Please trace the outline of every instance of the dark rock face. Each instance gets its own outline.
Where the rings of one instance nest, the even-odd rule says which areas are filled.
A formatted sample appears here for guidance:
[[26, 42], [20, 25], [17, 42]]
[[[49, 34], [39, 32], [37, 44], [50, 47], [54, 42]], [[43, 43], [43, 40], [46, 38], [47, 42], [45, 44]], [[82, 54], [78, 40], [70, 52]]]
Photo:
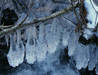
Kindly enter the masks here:
[[14, 10], [12, 10], [8, 8], [6, 10], [5, 8], [2, 12], [3, 16], [1, 19], [1, 24], [8, 25], [13, 25], [18, 19], [18, 17]]

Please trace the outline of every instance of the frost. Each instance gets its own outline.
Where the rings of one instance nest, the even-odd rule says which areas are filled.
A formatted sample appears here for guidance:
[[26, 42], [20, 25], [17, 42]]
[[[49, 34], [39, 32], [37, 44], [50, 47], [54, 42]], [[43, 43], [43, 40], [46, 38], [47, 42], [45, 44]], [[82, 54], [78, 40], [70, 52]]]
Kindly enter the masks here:
[[[10, 35], [10, 46], [9, 53], [7, 55], [8, 60], [9, 64], [13, 67], [15, 67], [22, 63], [23, 63], [24, 59], [24, 46], [22, 41], [21, 40], [21, 35], [20, 31], [17, 31], [17, 36], [16, 34], [12, 35]], [[16, 38], [17, 38], [17, 39], [16, 40]]]

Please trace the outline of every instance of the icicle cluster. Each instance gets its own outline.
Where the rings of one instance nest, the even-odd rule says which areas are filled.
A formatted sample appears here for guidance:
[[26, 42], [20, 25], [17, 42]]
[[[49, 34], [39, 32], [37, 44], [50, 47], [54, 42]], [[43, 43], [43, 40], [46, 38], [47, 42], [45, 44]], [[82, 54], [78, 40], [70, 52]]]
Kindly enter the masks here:
[[[25, 32], [22, 36], [21, 31], [21, 30], [16, 33], [10, 35], [10, 47], [9, 52], [7, 56], [9, 64], [13, 67], [15, 67], [22, 63], [23, 63], [24, 59], [25, 59], [27, 63], [32, 64], [36, 61], [42, 61], [46, 58], [47, 54], [49, 54], [54, 53], [57, 49], [61, 42], [62, 37], [63, 35], [63, 45], [66, 46], [67, 46], [68, 43], [67, 43], [68, 38], [64, 38], [68, 35], [69, 36], [68, 32], [67, 34], [65, 34], [67, 30], [61, 25], [60, 24], [58, 19], [54, 19], [52, 23], [47, 25], [44, 25], [43, 23], [39, 25], [39, 28], [37, 28], [34, 26], [28, 27], [30, 28], [25, 29]], [[25, 41], [26, 39], [26, 42], [23, 42], [22, 38], [23, 37]], [[63, 31], [64, 29], [64, 33]]]
[[[97, 62], [98, 56], [98, 47], [97, 47], [94, 45], [86, 45], [86, 46], [78, 42], [79, 38], [80, 35], [74, 31], [75, 27], [75, 25], [73, 25], [73, 23], [63, 17], [60, 17], [60, 21], [58, 18], [53, 19], [53, 21], [48, 24], [41, 23], [38, 28], [33, 25], [28, 28], [25, 29], [23, 34], [21, 30], [19, 30], [15, 33], [10, 35], [10, 48], [7, 56], [10, 66], [14, 67], [18, 66], [18, 65], [23, 63], [24, 61], [28, 63], [29, 64], [35, 64], [33, 63], [38, 62], [45, 61], [49, 55], [54, 53], [59, 50], [60, 50], [61, 47], [65, 47], [64, 48], [68, 47], [68, 55], [74, 59], [71, 60], [74, 60], [76, 64], [77, 65], [75, 65], [78, 70], [83, 69], [81, 68], [86, 68], [88, 65], [88, 69], [91, 70], [93, 70], [96, 66], [96, 73], [98, 73], [98, 66], [97, 68], [98, 60]], [[28, 18], [27, 21], [31, 21], [33, 20]]]

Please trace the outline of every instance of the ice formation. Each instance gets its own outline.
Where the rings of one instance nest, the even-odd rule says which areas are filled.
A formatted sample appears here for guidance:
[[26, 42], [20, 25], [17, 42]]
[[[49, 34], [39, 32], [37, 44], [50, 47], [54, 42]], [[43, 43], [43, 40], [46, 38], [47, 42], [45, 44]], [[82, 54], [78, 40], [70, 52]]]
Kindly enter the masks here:
[[10, 37], [10, 47], [9, 52], [7, 56], [9, 64], [13, 67], [15, 67], [22, 63], [23, 63], [24, 59], [24, 49], [25, 51], [23, 43], [21, 40], [21, 32], [19, 31], [17, 31], [17, 34], [11, 34]]
[[[24, 54], [26, 54], [25, 58], [27, 62], [27, 63], [32, 64], [34, 64], [35, 61], [40, 62], [40, 61], [44, 61], [44, 58], [45, 60], [48, 54], [52, 54], [56, 52], [56, 51], [61, 48], [58, 48], [61, 46], [65, 48], [68, 46], [68, 54], [69, 56], [73, 56], [75, 61], [76, 61], [76, 65], [77, 69], [87, 68], [86, 67], [88, 66], [89, 56], [90, 58], [89, 51], [89, 46], [85, 46], [79, 43], [78, 40], [79, 34], [76, 34], [74, 31], [75, 26], [69, 21], [64, 18], [61, 18], [61, 19], [63, 23], [61, 23], [58, 19], [54, 19], [51, 24], [44, 25], [43, 23], [41, 24], [40, 25], [38, 29], [37, 30], [35, 26], [32, 26], [25, 31], [26, 33], [24, 34], [27, 41], [25, 44], [25, 48], [21, 39], [20, 31], [19, 33], [18, 31], [16, 36], [15, 33], [13, 38], [11, 35], [10, 40], [11, 38], [10, 50], [8, 54], [8, 60], [10, 65], [14, 67], [19, 65], [20, 64], [24, 61]], [[21, 45], [21, 48], [17, 47], [20, 45]], [[18, 39], [15, 39], [16, 38]]]
[[84, 31], [84, 35], [83, 35], [87, 40], [93, 36], [91, 35], [95, 34], [89, 29], [85, 29]]
[[97, 14], [98, 10], [98, 6], [95, 5], [93, 1], [94, 0], [84, 0], [84, 3], [87, 10], [87, 18], [89, 22], [88, 21], [87, 27], [90, 28], [95, 28], [98, 22], [98, 15]]
[[46, 29], [45, 27], [46, 31], [45, 29], [46, 33], [46, 39], [48, 48], [47, 48], [49, 53], [53, 53], [57, 50], [58, 44], [59, 46], [61, 36], [62, 26], [61, 27], [58, 23], [58, 19], [54, 19], [52, 24], [50, 24], [46, 25]]
[[[29, 27], [24, 29], [24, 33], [20, 30], [15, 33], [10, 35], [10, 48], [7, 56], [10, 66], [14, 67], [18, 66], [18, 65], [23, 63], [24, 61], [28, 63], [29, 64], [34, 64], [34, 66], [37, 65], [37, 67], [41, 67], [40, 68], [39, 70], [38, 68], [36, 72], [30, 71], [31, 75], [32, 73], [36, 75], [46, 75], [48, 74], [43, 74], [43, 71], [50, 73], [52, 70], [52, 75], [80, 75], [78, 74], [77, 74], [72, 70], [73, 66], [74, 65], [75, 69], [79, 70], [84, 69], [88, 67], [88, 69], [92, 71], [96, 66], [96, 73], [98, 73], [98, 47], [96, 47], [96, 45], [89, 44], [91, 45], [86, 45], [86, 46], [82, 44], [78, 41], [80, 34], [76, 33], [75, 34], [74, 28], [75, 30], [75, 25], [69, 20], [66, 19], [62, 16], [66, 16], [66, 14], [64, 15], [51, 20], [47, 23], [48, 22], [43, 23], [39, 23], [39, 25], [40, 26], [36, 27], [33, 25]], [[94, 9], [93, 8], [90, 3], [90, 0], [85, 0], [85, 5], [87, 9], [88, 13], [87, 18], [89, 21], [87, 24], [87, 28], [89, 29], [85, 29], [84, 33], [84, 37], [87, 39], [93, 35], [94, 34], [90, 29], [90, 28], [93, 29], [96, 27], [95, 19], [97, 14], [96, 14]], [[68, 56], [72, 58], [68, 61], [74, 61], [75, 65], [72, 63], [74, 62], [68, 62], [65, 66], [60, 64], [59, 58], [58, 58], [60, 54], [60, 51], [63, 51], [61, 50], [65, 48], [68, 47]], [[27, 22], [31, 22], [32, 20], [30, 16], [29, 16], [26, 21]], [[43, 16], [40, 14], [34, 13], [38, 16], [36, 17]], [[36, 4], [37, 8], [40, 4], [40, 0], [36, 0], [39, 2], [37, 6]], [[73, 14], [71, 14], [70, 17], [73, 18]], [[30, 72], [27, 70], [26, 69], [26, 73]], [[45, 1], [47, 0], [43, 0], [41, 1]], [[68, 65], [72, 65], [71, 67]], [[25, 71], [24, 69], [23, 73]], [[87, 7], [89, 6], [90, 8]], [[95, 6], [94, 7], [97, 9]], [[67, 15], [69, 18], [68, 14]], [[91, 24], [89, 23], [92, 22]], [[8, 41], [7, 39], [6, 41]], [[35, 68], [34, 70], [36, 70]]]
[[93, 0], [84, 0], [84, 5], [86, 9], [87, 13], [87, 17], [86, 17], [88, 21], [87, 25], [87, 29], [84, 30], [84, 35], [83, 35], [88, 41], [89, 37], [90, 39], [93, 34], [94, 34], [93, 31], [97, 26], [98, 20], [98, 12], [97, 14], [98, 10], [98, 7], [94, 2]]
[[26, 32], [27, 32], [27, 36], [26, 34], [27, 38], [26, 49], [26, 59], [29, 64], [33, 64], [36, 60], [36, 43], [35, 38], [36, 40], [35, 36], [36, 38], [36, 32], [34, 31], [36, 31], [35, 27], [31, 27], [29, 28], [28, 28]]
[[[10, 36], [10, 49], [8, 55], [7, 54], [8, 60], [10, 65], [14, 67], [19, 65], [20, 64], [24, 61], [25, 58], [26, 60], [26, 62], [30, 64], [32, 64], [36, 61], [42, 61], [47, 57], [47, 53], [50, 54], [57, 52], [55, 51], [58, 50], [59, 46], [64, 45], [62, 46], [67, 47], [68, 43], [68, 39], [70, 35], [70, 33], [73, 31], [70, 31], [70, 27], [74, 27], [72, 26], [73, 24], [68, 21], [67, 21], [63, 18], [62, 17], [63, 22], [66, 21], [64, 22], [70, 25], [68, 26], [62, 23], [57, 19], [54, 19], [51, 24], [44, 25], [43, 23], [41, 24], [40, 25], [38, 29], [34, 26], [32, 26], [29, 28], [25, 29], [25, 33], [23, 34], [21, 34], [21, 30], [19, 31], [17, 31], [17, 33]], [[26, 40], [28, 41], [24, 43], [22, 39], [21, 39], [23, 36], [24, 40]], [[29, 20], [30, 22], [30, 19]], [[69, 29], [66, 29], [67, 28]], [[16, 60], [17, 59], [19, 60]]]

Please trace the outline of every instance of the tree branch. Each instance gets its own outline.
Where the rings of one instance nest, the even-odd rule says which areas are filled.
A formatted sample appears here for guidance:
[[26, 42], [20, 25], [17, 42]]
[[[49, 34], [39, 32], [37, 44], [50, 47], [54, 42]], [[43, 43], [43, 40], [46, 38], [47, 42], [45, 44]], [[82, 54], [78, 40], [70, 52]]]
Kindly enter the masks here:
[[74, 7], [75, 8], [79, 6], [79, 4], [77, 2], [76, 5], [75, 3], [73, 7], [72, 6], [69, 7], [57, 12], [52, 14], [52, 15], [46, 17], [33, 20], [33, 22], [29, 23], [22, 24], [24, 23], [24, 20], [22, 21], [17, 25], [13, 25], [13, 27], [5, 29], [2, 31], [0, 31], [0, 36], [3, 36], [10, 33], [15, 32], [15, 31], [24, 27], [29, 26], [33, 24], [35, 24], [49, 20], [61, 15], [65, 13], [69, 13], [67, 12], [72, 11], [72, 8]]

